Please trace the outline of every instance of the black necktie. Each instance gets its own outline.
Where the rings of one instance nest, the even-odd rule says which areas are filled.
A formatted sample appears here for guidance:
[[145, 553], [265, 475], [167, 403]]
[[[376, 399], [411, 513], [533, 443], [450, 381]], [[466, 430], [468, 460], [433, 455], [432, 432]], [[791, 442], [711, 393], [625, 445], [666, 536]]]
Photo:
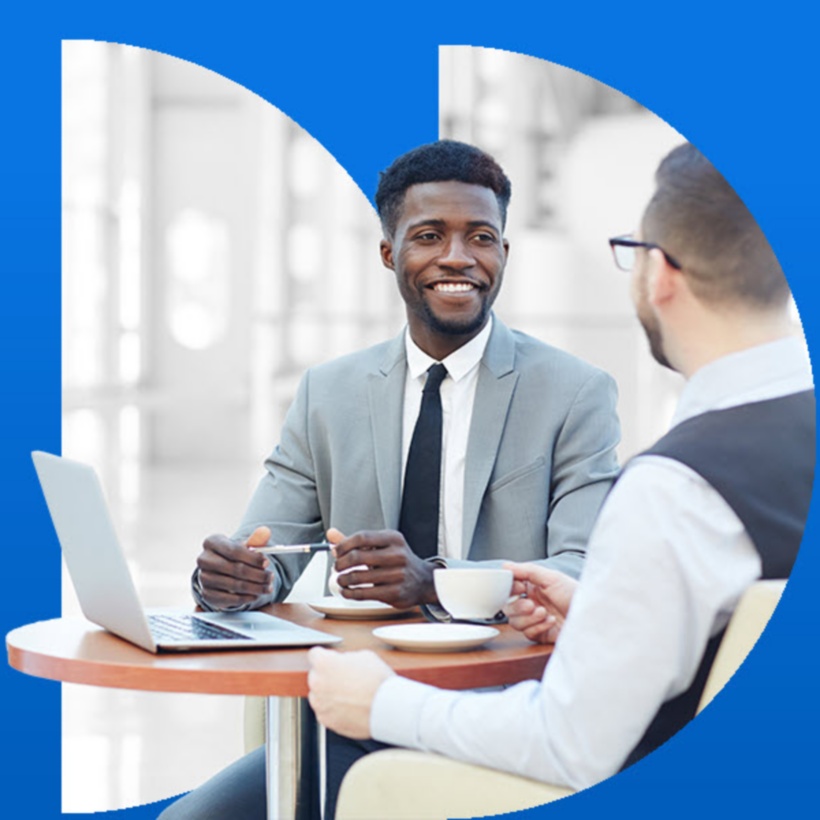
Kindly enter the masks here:
[[410, 446], [407, 460], [399, 528], [413, 551], [421, 558], [436, 556], [438, 552], [438, 537], [442, 434], [442, 410], [439, 388], [447, 373], [446, 367], [438, 362], [429, 368], [426, 382], [423, 391], [420, 409]]

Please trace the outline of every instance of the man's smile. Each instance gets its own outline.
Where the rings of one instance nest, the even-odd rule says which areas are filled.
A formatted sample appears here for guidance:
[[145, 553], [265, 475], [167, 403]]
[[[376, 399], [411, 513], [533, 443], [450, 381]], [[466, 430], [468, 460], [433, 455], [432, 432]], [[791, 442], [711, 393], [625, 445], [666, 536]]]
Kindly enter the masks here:
[[470, 294], [480, 289], [478, 285], [472, 282], [466, 281], [460, 281], [456, 282], [450, 281], [439, 281], [426, 286], [428, 288], [438, 293], [450, 295], [457, 295]]

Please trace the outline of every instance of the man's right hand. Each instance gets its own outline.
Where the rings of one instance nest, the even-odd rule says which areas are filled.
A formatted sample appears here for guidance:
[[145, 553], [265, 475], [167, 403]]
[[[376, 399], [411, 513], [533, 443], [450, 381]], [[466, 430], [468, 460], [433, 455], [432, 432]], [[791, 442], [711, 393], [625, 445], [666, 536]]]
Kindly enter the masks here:
[[274, 576], [269, 561], [265, 555], [249, 548], [251, 546], [261, 546], [268, 543], [271, 531], [266, 527], [258, 527], [244, 543], [221, 535], [212, 535], [204, 541], [202, 551], [197, 559], [202, 597], [211, 606], [218, 610], [233, 609], [253, 603], [263, 595], [270, 594], [273, 590]]

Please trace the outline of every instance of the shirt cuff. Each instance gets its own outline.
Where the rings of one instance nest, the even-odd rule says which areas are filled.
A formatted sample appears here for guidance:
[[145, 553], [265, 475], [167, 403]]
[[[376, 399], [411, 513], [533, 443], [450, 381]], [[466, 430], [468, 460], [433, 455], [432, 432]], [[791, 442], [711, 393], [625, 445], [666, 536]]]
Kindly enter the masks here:
[[419, 749], [423, 748], [420, 742], [420, 725], [423, 709], [427, 698], [437, 691], [434, 687], [394, 675], [383, 682], [378, 689], [372, 703], [370, 717], [370, 732], [373, 739], [396, 746]]

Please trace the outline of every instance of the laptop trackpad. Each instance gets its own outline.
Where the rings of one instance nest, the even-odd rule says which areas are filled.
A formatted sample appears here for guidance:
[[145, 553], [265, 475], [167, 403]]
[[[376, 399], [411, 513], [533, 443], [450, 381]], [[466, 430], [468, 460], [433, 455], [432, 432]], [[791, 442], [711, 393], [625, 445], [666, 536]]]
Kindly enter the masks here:
[[207, 613], [197, 613], [197, 617], [219, 625], [244, 631], [252, 631], [257, 633], [275, 631], [292, 630], [295, 625], [283, 619], [276, 618], [265, 613], [252, 611], [253, 612], [229, 612]]

